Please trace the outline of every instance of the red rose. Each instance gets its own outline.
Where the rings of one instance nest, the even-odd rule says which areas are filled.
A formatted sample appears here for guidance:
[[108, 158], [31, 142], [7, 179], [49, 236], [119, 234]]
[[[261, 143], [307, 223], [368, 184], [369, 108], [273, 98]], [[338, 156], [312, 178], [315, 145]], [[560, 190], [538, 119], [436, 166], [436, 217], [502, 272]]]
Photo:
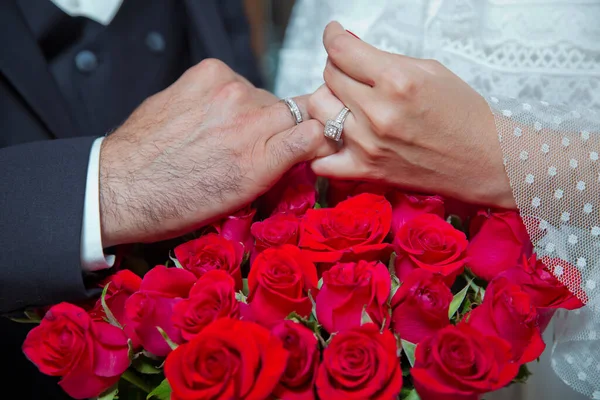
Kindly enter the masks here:
[[438, 216], [431, 214], [422, 214], [406, 222], [395, 235], [394, 246], [397, 256], [395, 263], [396, 276], [402, 281], [414, 270], [420, 268], [444, 276], [447, 284], [451, 286], [457, 276], [462, 273], [465, 262], [465, 252], [468, 242], [463, 232], [457, 230], [450, 224]]
[[320, 400], [357, 399], [382, 400], [394, 399], [400, 393], [402, 386], [402, 374], [400, 366], [400, 361], [397, 355], [397, 342], [393, 334], [387, 330], [380, 332], [380, 328], [374, 324], [365, 324], [334, 336], [323, 352], [323, 360], [319, 368], [316, 386]]
[[[555, 276], [560, 276], [565, 282], [569, 282], [574, 287], [581, 287], [581, 274], [576, 267], [562, 260], [555, 258], [544, 257], [539, 261], [534, 253], [528, 260], [525, 256], [519, 265], [504, 271], [500, 276], [506, 277], [509, 281], [520, 286], [522, 290], [530, 296], [532, 304], [536, 307], [539, 315], [539, 323], [542, 333], [549, 323], [556, 309], [574, 310], [583, 307], [584, 303], [574, 295], [565, 284], [561, 283]], [[583, 300], [588, 301], [584, 296]]]
[[[132, 339], [132, 345], [136, 348], [140, 346], [140, 341], [127, 318], [125, 311], [125, 304], [128, 298], [134, 293], [139, 290], [142, 280], [139, 276], [128, 270], [122, 270], [109, 277], [101, 283], [102, 287], [109, 285], [105, 297], [105, 301], [108, 308], [122, 327], [128, 338]], [[98, 299], [94, 307], [89, 313], [94, 320], [99, 321], [105, 321], [106, 315], [101, 303], [101, 299]]]
[[272, 214], [283, 213], [289, 213], [300, 217], [304, 215], [308, 209], [313, 208], [316, 202], [317, 192], [314, 185], [302, 184], [292, 185], [287, 187]]
[[234, 279], [236, 283], [236, 290], [242, 290], [241, 263], [243, 259], [244, 249], [241, 243], [229, 240], [219, 235], [211, 233], [177, 246], [174, 250], [176, 257], [184, 269], [193, 272], [198, 279], [209, 270], [223, 270], [229, 273]]
[[259, 254], [252, 266], [248, 278], [249, 295], [248, 300], [249, 305], [248, 310], [251, 319], [263, 325], [270, 326], [275, 323], [286, 318], [290, 313], [295, 312], [304, 317], [308, 317], [312, 310], [312, 304], [307, 292], [317, 289], [318, 281], [315, 265], [303, 257], [298, 247], [290, 245], [284, 245], [280, 247], [268, 249]]
[[392, 206], [392, 219], [391, 230], [392, 234], [396, 233], [404, 223], [421, 214], [434, 214], [444, 218], [444, 201], [440, 196], [416, 195], [395, 190], [388, 193], [386, 197], [390, 202]]
[[502, 275], [512, 282], [520, 286], [531, 298], [532, 303], [535, 307], [573, 310], [583, 307], [583, 302], [573, 295], [566, 286], [557, 279], [555, 275], [563, 277], [566, 281], [573, 282], [575, 286], [581, 285], [581, 275], [578, 269], [574, 266], [562, 260], [555, 258], [544, 257], [539, 261], [534, 253], [529, 259], [523, 257], [522, 262], [518, 265], [505, 271]]
[[442, 276], [423, 269], [416, 269], [409, 274], [395, 294], [392, 300], [392, 330], [403, 339], [413, 343], [417, 343], [427, 336], [431, 335], [450, 324], [448, 313], [450, 304], [453, 298], [452, 292], [444, 282]]
[[235, 318], [239, 318], [239, 304], [235, 296], [235, 283], [229, 274], [221, 270], [212, 270], [203, 275], [194, 285], [190, 291], [189, 295], [190, 297], [175, 304], [173, 310], [173, 323], [175, 327], [181, 331], [182, 338], [186, 341], [190, 340], [204, 328], [217, 319], [226, 317]]
[[488, 285], [483, 303], [467, 315], [464, 320], [471, 326], [486, 336], [497, 336], [507, 341], [512, 346], [512, 360], [521, 364], [527, 363], [536, 359], [541, 355], [545, 348], [538, 323], [537, 309], [532, 305], [530, 296], [522, 290], [520, 286], [512, 283], [502, 277], [497, 277]]
[[137, 334], [144, 349], [157, 356], [164, 356], [172, 350], [162, 336], [157, 327], [161, 328], [166, 332], [170, 339], [177, 343], [183, 342], [180, 331], [173, 324], [172, 320], [173, 306], [184, 298], [188, 297], [190, 290], [196, 281], [195, 276], [188, 271], [177, 268], [168, 268], [164, 266], [157, 266], [149, 271], [143, 278], [139, 291], [133, 294], [126, 302], [125, 307], [126, 317]]
[[387, 328], [390, 323], [388, 299], [391, 287], [390, 274], [383, 263], [375, 262], [360, 261], [356, 263], [336, 263], [330, 270], [323, 272], [323, 284], [316, 298], [316, 312], [319, 323], [330, 333], [344, 331], [361, 325], [362, 312], [365, 306], [370, 318], [380, 327], [384, 322]]
[[327, 201], [329, 207], [334, 207], [339, 203], [357, 195], [365, 193], [368, 193], [380, 195], [384, 195], [391, 190], [389, 186], [378, 183], [360, 181], [350, 180], [328, 179]]
[[392, 248], [383, 242], [390, 229], [392, 213], [391, 206], [387, 200], [382, 196], [365, 193], [341, 202], [334, 208], [308, 210], [301, 223], [301, 230], [299, 246], [303, 249], [303, 253], [314, 262], [333, 263], [340, 261], [353, 261], [364, 260], [371, 261], [388, 258]]
[[254, 223], [251, 228], [252, 234], [256, 240], [255, 252], [252, 255], [251, 263], [259, 253], [270, 247], [277, 247], [285, 244], [298, 245], [299, 229], [299, 220], [295, 215], [284, 213], [280, 213], [272, 216], [262, 221]]
[[[266, 215], [270, 215], [276, 212], [285, 211], [292, 213], [289, 207], [301, 214], [304, 207], [306, 207], [306, 200], [312, 199], [312, 203], [309, 207], [313, 207], [316, 197], [316, 191], [315, 187], [317, 178], [310, 166], [306, 161], [295, 166], [291, 169], [266, 193], [262, 196], [258, 202], [261, 208], [261, 214]], [[301, 188], [299, 191], [294, 188]]]
[[532, 245], [524, 225], [518, 213], [513, 211], [495, 212], [480, 211], [470, 224], [470, 234], [471, 240], [467, 249], [468, 266], [476, 276], [490, 281], [503, 271], [517, 265], [523, 255], [530, 256], [532, 252]]
[[319, 364], [320, 354], [317, 340], [314, 333], [304, 325], [290, 320], [284, 320], [272, 328], [272, 334], [278, 337], [282, 342], [285, 349], [289, 352], [289, 356], [286, 369], [279, 384], [273, 392], [274, 398], [289, 400], [312, 400], [315, 398], [313, 389], [316, 376], [316, 370]]
[[451, 325], [426, 338], [417, 345], [415, 353], [415, 364], [411, 371], [412, 378], [416, 389], [422, 400], [477, 400], [482, 394], [499, 389], [507, 385], [518, 374], [519, 364], [510, 362], [511, 355], [510, 346], [506, 341], [494, 336], [484, 336], [471, 327], [463, 323], [457, 326]]
[[121, 375], [129, 366], [127, 337], [122, 330], [105, 322], [94, 321], [83, 309], [68, 303], [60, 303], [49, 310], [40, 324], [29, 332], [23, 346], [23, 350], [28, 359], [35, 364], [43, 374], [61, 377], [59, 384], [68, 395], [77, 399], [83, 399], [96, 397], [119, 381]]
[[241, 243], [244, 247], [244, 252], [249, 254], [253, 251], [254, 245], [254, 239], [251, 234], [250, 230], [256, 211], [249, 206], [223, 219], [218, 223], [213, 226], [219, 234], [225, 238], [234, 242]]
[[265, 328], [250, 322], [223, 318], [209, 325], [189, 342], [181, 345], [166, 358], [165, 374], [172, 389], [171, 400], [204, 399], [230, 399], [251, 400], [266, 399], [273, 392], [286, 368], [288, 353], [279, 339]]

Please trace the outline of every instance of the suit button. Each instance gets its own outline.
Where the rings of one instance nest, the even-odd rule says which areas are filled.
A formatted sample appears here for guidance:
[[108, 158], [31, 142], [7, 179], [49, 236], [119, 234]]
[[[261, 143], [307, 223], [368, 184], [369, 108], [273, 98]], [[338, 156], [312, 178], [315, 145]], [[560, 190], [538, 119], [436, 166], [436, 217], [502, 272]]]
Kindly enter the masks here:
[[166, 44], [163, 35], [156, 31], [152, 31], [147, 34], [145, 43], [150, 50], [155, 53], [161, 53], [165, 50]]
[[87, 50], [83, 50], [76, 54], [75, 59], [75, 64], [77, 69], [81, 72], [89, 73], [95, 70], [98, 66], [98, 59], [96, 55], [91, 51]]

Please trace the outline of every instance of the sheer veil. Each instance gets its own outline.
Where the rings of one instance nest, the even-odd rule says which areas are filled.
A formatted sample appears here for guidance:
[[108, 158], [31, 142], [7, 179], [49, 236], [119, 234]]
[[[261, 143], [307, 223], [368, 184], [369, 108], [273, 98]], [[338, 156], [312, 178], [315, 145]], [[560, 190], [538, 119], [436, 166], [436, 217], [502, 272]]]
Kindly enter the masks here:
[[[552, 367], [565, 383], [589, 397], [600, 399], [600, 116], [600, 0], [533, 0], [526, 2], [515, 0], [314, 0], [298, 0], [289, 26], [280, 61], [275, 93], [282, 97], [312, 92], [321, 84], [326, 55], [322, 47], [321, 34], [326, 23], [335, 19], [366, 41], [384, 50], [416, 57], [437, 59], [467, 82], [485, 97], [495, 115], [506, 168], [518, 206], [539, 255], [562, 260], [553, 267], [554, 274], [588, 305], [582, 310], [560, 312], [555, 318], [555, 339], [552, 349]], [[574, 279], [572, 274], [565, 273], [569, 264], [580, 270], [582, 279]]]

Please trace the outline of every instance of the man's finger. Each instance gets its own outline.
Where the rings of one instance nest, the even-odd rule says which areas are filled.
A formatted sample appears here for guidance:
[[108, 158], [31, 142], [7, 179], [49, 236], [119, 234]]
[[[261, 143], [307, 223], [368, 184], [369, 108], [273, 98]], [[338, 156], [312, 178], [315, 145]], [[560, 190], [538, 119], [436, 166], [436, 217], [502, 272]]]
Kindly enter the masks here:
[[284, 171], [296, 164], [303, 161], [308, 161], [320, 157], [327, 157], [337, 151], [337, 144], [326, 138], [323, 133], [324, 126], [316, 120], [309, 120], [284, 131], [279, 133], [266, 140], [266, 154], [268, 165]]
[[[266, 127], [265, 131], [272, 135], [273, 135], [291, 128], [296, 125], [296, 119], [292, 114], [290, 108], [282, 100], [262, 109], [258, 118], [257, 125]], [[307, 105], [309, 94], [292, 98], [296, 103], [301, 113], [303, 121], [307, 121], [309, 117], [307, 110]]]

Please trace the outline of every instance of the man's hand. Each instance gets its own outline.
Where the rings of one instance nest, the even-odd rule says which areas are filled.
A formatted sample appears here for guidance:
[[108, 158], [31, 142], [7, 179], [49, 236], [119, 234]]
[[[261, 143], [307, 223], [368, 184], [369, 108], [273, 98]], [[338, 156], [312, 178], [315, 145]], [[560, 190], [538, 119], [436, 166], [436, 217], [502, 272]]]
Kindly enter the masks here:
[[[315, 120], [309, 120], [296, 126], [287, 107], [270, 93], [256, 88], [221, 62], [213, 59], [204, 61], [190, 69], [173, 85], [145, 101], [119, 129], [105, 139], [102, 146], [100, 162], [100, 200], [103, 243], [105, 247], [126, 243], [155, 241], [175, 237], [245, 205], [263, 193], [296, 163], [332, 154], [336, 148], [323, 137], [323, 126]], [[302, 109], [302, 99], [297, 99]]]

